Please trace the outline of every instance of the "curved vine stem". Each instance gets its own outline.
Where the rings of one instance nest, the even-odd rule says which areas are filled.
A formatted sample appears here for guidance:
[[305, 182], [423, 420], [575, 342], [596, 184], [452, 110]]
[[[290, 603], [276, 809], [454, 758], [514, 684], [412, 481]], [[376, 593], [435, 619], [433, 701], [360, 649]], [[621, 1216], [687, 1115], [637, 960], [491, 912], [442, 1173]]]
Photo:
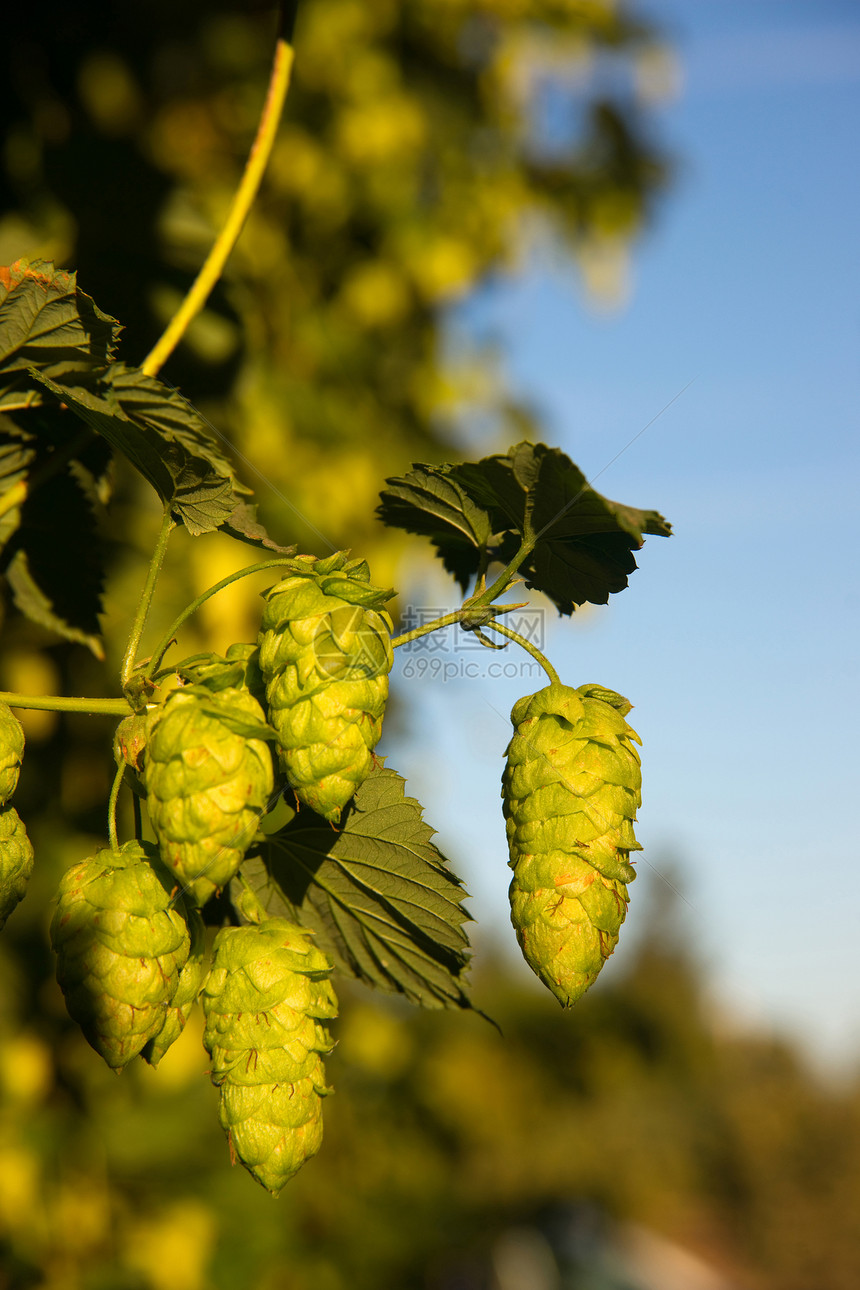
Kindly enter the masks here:
[[292, 33], [297, 5], [296, 0], [281, 5], [279, 30], [267, 95], [252, 148], [225, 222], [202, 267], [179, 309], [156, 344], [141, 365], [141, 370], [150, 377], [158, 372], [170, 356], [196, 314], [201, 310], [222, 273], [227, 260], [237, 241], [258, 191], [272, 148], [289, 85], [293, 62]]
[[120, 678], [123, 689], [127, 686], [134, 670], [135, 659], [151, 604], [155, 588], [165, 557], [168, 540], [174, 524], [169, 508], [165, 506], [157, 543], [151, 559], [146, 581], [140, 599], [122, 663]]
[[525, 650], [537, 661], [547, 674], [552, 684], [560, 685], [560, 679], [554, 668], [540, 651], [523, 637], [504, 624], [496, 622], [490, 622], [485, 625], [485, 630], [495, 631], [505, 636], [519, 645]]
[[[470, 599], [461, 608], [392, 639], [391, 644], [393, 649], [443, 628], [459, 623], [466, 623], [475, 616], [476, 600]], [[509, 612], [526, 606], [529, 602], [518, 602], [513, 604], [494, 606], [492, 612], [492, 616]], [[482, 614], [480, 621], [485, 626], [490, 616], [485, 619]], [[475, 630], [474, 626], [470, 626], [470, 630]]]
[[463, 610], [459, 609], [449, 614], [438, 618], [420, 627], [391, 639], [392, 648], [396, 648], [446, 626], [452, 625], [460, 622], [463, 615]]
[[119, 793], [125, 773], [126, 767], [124, 762], [118, 766], [112, 785], [108, 807], [108, 833], [111, 850], [117, 851], [119, 847], [116, 820], [116, 810]]
[[229, 575], [216, 584], [209, 588], [188, 605], [184, 609], [171, 624], [156, 646], [144, 673], [145, 679], [151, 679], [157, 670], [176, 633], [185, 621], [207, 600], [221, 590], [243, 577], [272, 568], [282, 567], [291, 557], [284, 557], [256, 563]]

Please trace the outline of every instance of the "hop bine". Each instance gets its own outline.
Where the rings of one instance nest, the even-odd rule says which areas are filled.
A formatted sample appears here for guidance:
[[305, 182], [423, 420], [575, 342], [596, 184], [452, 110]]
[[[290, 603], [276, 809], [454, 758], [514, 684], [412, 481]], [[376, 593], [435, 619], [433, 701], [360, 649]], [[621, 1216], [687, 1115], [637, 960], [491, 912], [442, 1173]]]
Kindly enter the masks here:
[[525, 959], [563, 1006], [570, 1006], [590, 987], [617, 943], [628, 902], [627, 884], [636, 876], [628, 854], [639, 849], [632, 827], [642, 797], [638, 737], [624, 719], [632, 705], [614, 692], [595, 685], [572, 688], [555, 683], [517, 702], [510, 714], [515, 731], [507, 750], [502, 792], [513, 879], [510, 886], [511, 918]]
[[382, 607], [395, 593], [371, 586], [368, 567], [364, 561], [348, 561], [343, 552], [322, 561], [307, 555], [288, 562], [289, 574], [267, 592], [259, 639], [259, 663], [265, 682], [271, 722], [278, 734], [280, 765], [298, 800], [334, 824], [339, 822], [342, 811], [372, 769], [372, 754], [380, 736], [393, 657], [390, 639], [393, 624]]
[[122, 1068], [162, 1031], [189, 953], [190, 939], [183, 902], [170, 899], [174, 881], [158, 860], [153, 848], [136, 842], [127, 842], [117, 851], [107, 849], [72, 866], [62, 878], [51, 928], [51, 941], [58, 958], [57, 975], [70, 1015], [79, 1023], [89, 1043], [113, 1069]]
[[326, 1087], [321, 1057], [334, 1046], [322, 1022], [337, 1015], [337, 1003], [329, 978], [331, 963], [312, 943], [308, 931], [277, 917], [256, 925], [223, 928], [215, 940], [213, 965], [202, 995], [206, 1024], [203, 1043], [212, 1057], [211, 1080], [220, 1090], [219, 1121], [229, 1137], [232, 1158], [240, 1160], [260, 1184], [275, 1195], [320, 1146], [322, 1138], [322, 1098], [332, 1091]]

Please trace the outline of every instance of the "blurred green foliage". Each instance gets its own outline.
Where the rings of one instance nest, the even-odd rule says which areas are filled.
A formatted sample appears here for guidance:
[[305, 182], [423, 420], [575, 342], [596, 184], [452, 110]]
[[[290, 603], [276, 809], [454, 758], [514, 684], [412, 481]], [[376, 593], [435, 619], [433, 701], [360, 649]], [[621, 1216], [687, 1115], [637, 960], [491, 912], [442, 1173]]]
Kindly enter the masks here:
[[[776, 1290], [853, 1290], [860, 1281], [860, 1087], [821, 1088], [786, 1046], [719, 1028], [694, 963], [659, 930], [568, 1017], [534, 987], [487, 965], [476, 998], [502, 1027], [501, 1035], [476, 1016], [424, 1015], [347, 991], [329, 1076], [339, 1092], [327, 1108], [325, 1146], [277, 1204], [229, 1166], [196, 1019], [155, 1072], [138, 1062], [118, 1080], [93, 1054], [66, 1015], [47, 944], [51, 897], [64, 869], [102, 844], [112, 767], [108, 720], [22, 712], [28, 743], [17, 803], [38, 852], [30, 893], [0, 938], [0, 1287], [57, 1290], [373, 1290], [490, 1285], [490, 1254], [503, 1234], [573, 1199], [651, 1226]], [[304, 0], [297, 30], [296, 77], [268, 179], [223, 281], [164, 374], [206, 412], [244, 458], [270, 531], [320, 554], [344, 544], [369, 557], [377, 583], [396, 583], [401, 540], [372, 521], [379, 485], [411, 462], [451, 456], [464, 429], [494, 450], [534, 428], [529, 412], [507, 393], [497, 355], [447, 352], [448, 311], [493, 276], [522, 266], [534, 235], [550, 230], [593, 291], [618, 291], [631, 242], [653, 212], [667, 177], [667, 159], [650, 138], [649, 103], [671, 79], [671, 60], [655, 32], [624, 6], [598, 0]], [[275, 22], [270, 7], [225, 0], [70, 5], [52, 0], [16, 9], [0, 96], [7, 131], [0, 169], [0, 263], [26, 254], [77, 269], [82, 287], [126, 325], [125, 358], [141, 361], [197, 270], [234, 190], [262, 102]], [[160, 513], [135, 480], [120, 471], [105, 523], [115, 549], [103, 623], [109, 668], [6, 611], [0, 643], [0, 686], [31, 693], [110, 694]], [[178, 534], [151, 625], [153, 640], [192, 596], [249, 558], [226, 539], [192, 541]], [[256, 633], [261, 581], [222, 593], [183, 635], [181, 650], [222, 649]]]
[[[501, 1033], [477, 1016], [427, 1013], [346, 991], [336, 1049], [326, 1066], [337, 1095], [327, 1101], [324, 1148], [276, 1203], [228, 1163], [200, 1041], [199, 1016], [154, 1072], [136, 1062], [118, 1079], [99, 1062], [66, 1017], [43, 949], [40, 904], [30, 897], [9, 925], [2, 944], [0, 1166], [0, 1284], [11, 1287], [213, 1290], [250, 1286], [271, 1290], [389, 1290], [492, 1286], [491, 1263], [507, 1233], [589, 1213], [640, 1223], [699, 1253], [740, 1284], [791, 1290], [852, 1290], [860, 1276], [860, 1082], [837, 1088], [821, 1085], [786, 1044], [734, 1029], [710, 1006], [700, 971], [679, 940], [661, 923], [570, 1015], [520, 974], [487, 961], [476, 982], [478, 1002], [497, 1020]], [[588, 1286], [587, 1266], [566, 1285]]]
[[[605, 0], [302, 0], [296, 35], [297, 58], [287, 112], [261, 195], [219, 289], [166, 372], [267, 478], [260, 495], [266, 520], [306, 543], [361, 544], [379, 540], [372, 516], [380, 481], [416, 457], [438, 456], [464, 406], [480, 406], [501, 440], [520, 439], [526, 412], [507, 397], [497, 371], [475, 355], [445, 356], [444, 311], [494, 274], [517, 267], [536, 229], [550, 227], [598, 289], [620, 274], [630, 241], [650, 216], [667, 174], [666, 158], [650, 137], [649, 107], [667, 54], [647, 24]], [[77, 270], [82, 287], [126, 326], [127, 359], [141, 361], [200, 265], [235, 187], [262, 103], [275, 26], [270, 8], [194, 1], [180, 6], [75, 5], [49, 3], [19, 15], [3, 91], [8, 122], [0, 261], [35, 253]]]

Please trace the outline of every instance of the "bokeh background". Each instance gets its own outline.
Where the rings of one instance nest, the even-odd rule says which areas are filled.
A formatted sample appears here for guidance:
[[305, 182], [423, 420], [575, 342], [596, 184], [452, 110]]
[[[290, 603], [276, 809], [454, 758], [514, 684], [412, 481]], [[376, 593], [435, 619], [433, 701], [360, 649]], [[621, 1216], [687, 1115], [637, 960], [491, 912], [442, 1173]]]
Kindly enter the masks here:
[[[857, 477], [858, 173], [852, 162], [860, 85], [860, 19], [852, 2], [507, 0], [302, 0], [294, 85], [264, 190], [213, 300], [165, 371], [229, 442], [273, 534], [320, 555], [345, 545], [369, 558], [375, 582], [398, 586], [400, 614], [454, 607], [454, 590], [418, 542], [382, 529], [373, 516], [379, 487], [414, 461], [486, 455], [527, 436], [561, 446], [608, 496], [665, 513], [677, 536], [648, 542], [626, 593], [562, 622], [536, 600], [535, 628], [566, 681], [598, 681], [629, 695], [644, 746], [643, 858], [620, 948], [585, 1001], [563, 1015], [520, 963], [506, 918], [507, 865], [497, 786], [512, 701], [541, 683], [521, 661], [450, 638], [440, 650], [402, 652], [382, 751], [406, 778], [474, 899], [474, 998], [501, 1030], [476, 1015], [418, 1012], [343, 984], [324, 1148], [275, 1203], [228, 1161], [196, 1020], [154, 1073], [139, 1062], [116, 1079], [66, 1019], [47, 944], [50, 900], [61, 870], [102, 843], [112, 763], [106, 720], [25, 712], [28, 752], [16, 803], [38, 850], [32, 890], [0, 940], [0, 1286], [93, 1290], [423, 1288], [430, 1290], [853, 1289], [860, 1281], [860, 1127], [857, 845], [852, 838], [858, 601], [851, 542]], [[25, 255], [77, 269], [82, 287], [125, 324], [124, 358], [142, 360], [194, 275], [228, 206], [261, 108], [275, 23], [268, 5], [41, 5], [17, 14], [4, 77], [0, 263]], [[160, 512], [137, 480], [119, 469], [103, 525], [112, 545], [103, 619], [107, 665], [24, 621], [7, 601], [0, 639], [0, 686], [32, 693], [110, 694]], [[226, 539], [178, 537], [152, 622], [153, 639], [190, 597], [254, 556]], [[184, 634], [176, 656], [255, 637], [260, 583], [222, 593]]]

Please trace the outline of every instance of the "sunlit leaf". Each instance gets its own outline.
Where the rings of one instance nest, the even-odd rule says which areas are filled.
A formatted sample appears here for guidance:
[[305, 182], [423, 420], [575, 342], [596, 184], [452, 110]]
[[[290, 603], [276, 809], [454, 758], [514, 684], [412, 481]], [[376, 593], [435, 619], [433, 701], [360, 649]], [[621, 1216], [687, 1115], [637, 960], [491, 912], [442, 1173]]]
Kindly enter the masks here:
[[339, 831], [305, 808], [264, 844], [259, 858], [245, 862], [243, 873], [270, 914], [288, 916], [314, 929], [319, 946], [332, 956], [339, 968], [378, 988], [402, 994], [425, 1007], [471, 1007], [464, 984], [469, 944], [462, 925], [469, 918], [461, 906], [466, 892], [432, 841], [433, 831], [424, 821], [419, 803], [404, 795], [404, 780], [391, 769], [377, 768], [359, 789]]

